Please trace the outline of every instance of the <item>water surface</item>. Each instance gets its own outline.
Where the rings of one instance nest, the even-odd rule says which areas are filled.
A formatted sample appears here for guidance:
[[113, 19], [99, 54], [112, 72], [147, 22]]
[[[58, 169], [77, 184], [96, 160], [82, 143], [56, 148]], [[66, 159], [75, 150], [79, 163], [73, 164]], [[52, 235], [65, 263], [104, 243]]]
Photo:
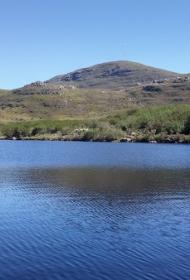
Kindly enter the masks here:
[[170, 145], [94, 143], [83, 143], [8, 141], [0, 141], [0, 279], [4, 280], [14, 279], [33, 280], [72, 279], [86, 280], [96, 279], [115, 280], [122, 279], [185, 280], [190, 278], [190, 145]]

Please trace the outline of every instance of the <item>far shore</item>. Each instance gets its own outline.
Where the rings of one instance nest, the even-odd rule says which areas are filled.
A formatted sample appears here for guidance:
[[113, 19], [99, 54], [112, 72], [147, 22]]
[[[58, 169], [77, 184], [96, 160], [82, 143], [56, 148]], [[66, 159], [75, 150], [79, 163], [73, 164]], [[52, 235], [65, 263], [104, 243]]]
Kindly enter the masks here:
[[54, 119], [28, 120], [12, 121], [0, 122], [0, 139], [6, 140], [56, 140], [60, 141], [107, 142], [114, 142], [131, 143], [135, 142], [148, 143], [177, 143], [186, 144], [190, 143], [190, 105], [169, 105], [165, 106], [152, 106], [144, 108], [135, 108], [117, 112], [111, 114], [100, 118], [67, 119], [59, 120]]
[[159, 144], [190, 144], [190, 139], [185, 137], [183, 134], [183, 138], [177, 140], [175, 137], [157, 140], [141, 139], [137, 139], [133, 138], [133, 139], [128, 138], [116, 139], [85, 139], [81, 137], [57, 137], [54, 135], [38, 135], [40, 136], [30, 137], [26, 137], [18, 138], [14, 137], [10, 138], [4, 137], [0, 137], [0, 140], [9, 141], [54, 141], [73, 142], [91, 142], [110, 143], [140, 143]]

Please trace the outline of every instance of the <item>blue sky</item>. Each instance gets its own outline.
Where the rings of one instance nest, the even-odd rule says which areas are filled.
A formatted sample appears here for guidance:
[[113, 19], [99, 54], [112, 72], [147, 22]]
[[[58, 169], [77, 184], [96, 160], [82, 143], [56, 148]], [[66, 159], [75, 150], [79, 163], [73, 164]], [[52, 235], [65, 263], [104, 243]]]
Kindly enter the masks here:
[[66, 73], [73, 70], [102, 62], [114, 60], [130, 60], [183, 73], [190, 72], [190, 14], [190, 0], [156, 0], [0, 0], [0, 88], [14, 88], [38, 80], [45, 80], [57, 74]]

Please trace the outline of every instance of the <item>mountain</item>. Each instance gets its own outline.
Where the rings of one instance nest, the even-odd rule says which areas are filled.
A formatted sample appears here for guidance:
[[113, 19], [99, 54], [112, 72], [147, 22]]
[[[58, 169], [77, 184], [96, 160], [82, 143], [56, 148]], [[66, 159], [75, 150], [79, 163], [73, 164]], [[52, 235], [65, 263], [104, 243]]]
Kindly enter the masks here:
[[101, 64], [75, 71], [69, 74], [57, 76], [45, 82], [36, 82], [14, 90], [0, 90], [0, 139], [42, 139], [110, 141], [146, 141], [190, 143], [190, 74], [182, 75], [132, 62], [124, 61], [118, 61]]
[[182, 75], [132, 62], [124, 61], [118, 61], [116, 62], [110, 62], [101, 64], [75, 71], [69, 74], [61, 75], [44, 82], [35, 82], [20, 88], [8, 91], [0, 90], [0, 111], [1, 121], [14, 121], [48, 119], [61, 120], [67, 118], [91, 118], [104, 116], [108, 114], [112, 114], [117, 111], [139, 106], [156, 105], [175, 104], [179, 103], [184, 104], [190, 104], [190, 80], [187, 75]]
[[72, 86], [80, 88], [107, 89], [116, 90], [125, 89], [131, 86], [134, 86], [140, 84], [144, 84], [149, 83], [153, 81], [160, 81], [169, 79], [174, 78], [180, 74], [159, 69], [141, 64], [133, 62], [127, 61], [115, 61], [113, 62], [103, 63], [91, 67], [85, 68], [63, 75], [59, 75], [54, 77], [46, 82], [50, 84], [56, 84], [68, 86]]

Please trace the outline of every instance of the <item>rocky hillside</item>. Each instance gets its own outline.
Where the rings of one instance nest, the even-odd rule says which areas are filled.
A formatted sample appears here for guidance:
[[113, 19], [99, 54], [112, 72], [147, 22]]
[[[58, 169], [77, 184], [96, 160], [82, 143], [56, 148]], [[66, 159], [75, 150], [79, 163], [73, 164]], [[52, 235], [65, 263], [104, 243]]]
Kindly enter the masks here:
[[47, 83], [52, 84], [56, 84], [68, 86], [72, 86], [82, 88], [105, 89], [114, 90], [123, 89], [140, 84], [144, 84], [149, 83], [153, 81], [161, 81], [173, 78], [180, 75], [173, 72], [171, 72], [144, 65], [138, 63], [127, 61], [115, 61], [96, 65], [91, 67], [85, 68], [69, 73], [65, 75], [60, 75], [53, 78], [47, 81]]
[[120, 61], [101, 64], [91, 67], [79, 70], [66, 75], [62, 75], [45, 82], [36, 82], [11, 91], [6, 91], [0, 90], [0, 115], [1, 121], [17, 121], [46, 119], [47, 120], [62, 120], [66, 118], [97, 118], [106, 116], [122, 110], [137, 107], [143, 107], [148, 105], [185, 104], [190, 104], [190, 79], [188, 75], [182, 75], [131, 62]]
[[183, 75], [154, 68], [131, 62], [121, 62], [106, 63], [83, 69], [65, 75], [61, 75], [44, 82], [36, 82], [14, 90], [0, 90], [0, 139], [35, 139], [66, 140], [101, 141], [110, 141], [133, 142], [135, 141], [154, 142], [190, 143], [190, 75]]

